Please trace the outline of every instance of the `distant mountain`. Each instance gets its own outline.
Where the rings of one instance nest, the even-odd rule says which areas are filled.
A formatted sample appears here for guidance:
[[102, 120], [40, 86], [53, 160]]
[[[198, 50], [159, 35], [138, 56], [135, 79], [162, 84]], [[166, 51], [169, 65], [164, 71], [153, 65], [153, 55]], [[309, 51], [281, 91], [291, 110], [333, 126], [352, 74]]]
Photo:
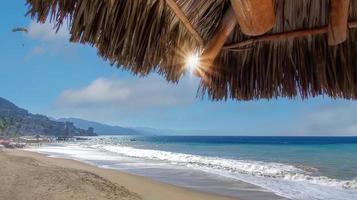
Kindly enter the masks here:
[[18, 107], [13, 103], [1, 97], [0, 98], [0, 112], [17, 111], [15, 112], [23, 113], [27, 113], [27, 111]]
[[75, 118], [62, 118], [57, 120], [62, 122], [67, 121], [74, 123], [73, 124], [76, 126], [80, 128], [86, 129], [90, 127], [93, 127], [97, 134], [104, 135], [139, 135], [143, 133], [139, 131], [131, 128], [127, 128], [118, 126], [113, 126], [100, 123], [92, 121]]
[[185, 130], [167, 129], [154, 128], [146, 127], [134, 127], [133, 129], [142, 133], [146, 135], [162, 135], [166, 136], [185, 135], [190, 135], [188, 136], [195, 135], [206, 135], [210, 133], [210, 131], [202, 130]]
[[146, 135], [155, 135], [174, 136], [201, 136], [216, 135], [233, 136], [238, 134], [239, 132], [232, 130], [233, 131], [227, 130], [214, 130], [194, 129], [163, 129], [157, 128], [139, 127], [133, 127], [133, 129], [142, 133]]
[[148, 135], [174, 135], [179, 131], [168, 129], [161, 129], [146, 127], [134, 127], [131, 129], [133, 129], [143, 134]]
[[40, 135], [63, 136], [92, 136], [96, 135], [94, 132], [93, 128], [89, 128], [86, 130], [75, 127], [72, 122], [60, 122], [52, 120], [48, 117], [43, 115], [29, 113], [27, 110], [20, 108], [11, 102], [5, 99], [0, 97], [0, 136], [11, 136], [34, 135]]

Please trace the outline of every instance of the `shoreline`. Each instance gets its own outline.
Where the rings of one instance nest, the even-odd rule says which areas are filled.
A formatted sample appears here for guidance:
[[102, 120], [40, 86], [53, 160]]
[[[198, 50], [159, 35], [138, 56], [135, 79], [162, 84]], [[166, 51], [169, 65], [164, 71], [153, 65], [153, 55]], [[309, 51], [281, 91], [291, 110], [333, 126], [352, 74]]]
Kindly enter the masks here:
[[[90, 176], [98, 177], [93, 179], [90, 185], [98, 185], [96, 178], [105, 183], [104, 186], [111, 185], [111, 189], [115, 189], [115, 193], [125, 194], [123, 198], [118, 199], [139, 200], [139, 199], [150, 200], [164, 200], [168, 199], [173, 200], [240, 200], [237, 198], [231, 197], [193, 190], [188, 188], [180, 187], [156, 181], [149, 178], [131, 174], [118, 170], [101, 168], [75, 160], [49, 157], [43, 154], [22, 150], [0, 150], [0, 158], [7, 161], [0, 164], [3, 174], [0, 179], [10, 183], [12, 178], [15, 182], [19, 177], [18, 170], [21, 170], [21, 177], [22, 181], [30, 185], [23, 185], [21, 189], [31, 191], [16, 191], [16, 188], [0, 189], [0, 196], [7, 197], [10, 195], [11, 199], [24, 199], [20, 197], [11, 197], [12, 193], [22, 196], [17, 192], [24, 192], [25, 195], [34, 194], [38, 199], [42, 195], [51, 196], [55, 199], [73, 199], [73, 197], [66, 195], [73, 195], [71, 192], [65, 193], [63, 189], [53, 190], [53, 185], [58, 185], [55, 179], [51, 178], [64, 174], [78, 173], [85, 174], [85, 180]], [[39, 179], [28, 174], [37, 174], [42, 178], [42, 173], [48, 173], [49, 178], [43, 180], [39, 187], [34, 188], [30, 187], [33, 181]], [[100, 194], [105, 196], [103, 198], [99, 196], [94, 199], [116, 199], [119, 198], [110, 196], [113, 191], [109, 191], [101, 186]], [[88, 188], [79, 188], [85, 194], [77, 193], [75, 199], [91, 199], [86, 197]], [[76, 179], [75, 183], [70, 183], [75, 189], [84, 184]], [[12, 165], [22, 166], [18, 169], [8, 167]], [[47, 189], [47, 193], [41, 194], [41, 191]], [[53, 194], [60, 194], [62, 195], [58, 198]], [[60, 197], [65, 196], [64, 198]]]
[[162, 165], [158, 163], [132, 158], [124, 157], [114, 154], [110, 155], [88, 149], [74, 148], [58, 148], [56, 145], [53, 149], [49, 146], [42, 148], [26, 149], [26, 151], [35, 152], [49, 157], [67, 159], [73, 160], [99, 168], [108, 169], [123, 173], [141, 177], [160, 183], [189, 190], [211, 194], [217, 196], [243, 200], [288, 200], [289, 198], [281, 196], [262, 187], [240, 180], [228, 176], [213, 174], [204, 170], [193, 169], [184, 167]]

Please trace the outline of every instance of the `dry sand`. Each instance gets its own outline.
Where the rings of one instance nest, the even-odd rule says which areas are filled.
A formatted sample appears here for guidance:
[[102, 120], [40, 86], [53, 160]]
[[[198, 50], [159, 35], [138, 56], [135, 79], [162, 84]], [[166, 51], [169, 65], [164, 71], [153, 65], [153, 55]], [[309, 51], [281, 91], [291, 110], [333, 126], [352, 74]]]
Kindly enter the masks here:
[[79, 162], [65, 159], [51, 158], [45, 156], [41, 154], [17, 150], [0, 150], [0, 200], [68, 200], [72, 199], [79, 200], [100, 200], [105, 199], [128, 200], [231, 200], [234, 198], [224, 197], [202, 192], [198, 192], [154, 181], [144, 177], [129, 174], [114, 170], [105, 169], [99, 168]]

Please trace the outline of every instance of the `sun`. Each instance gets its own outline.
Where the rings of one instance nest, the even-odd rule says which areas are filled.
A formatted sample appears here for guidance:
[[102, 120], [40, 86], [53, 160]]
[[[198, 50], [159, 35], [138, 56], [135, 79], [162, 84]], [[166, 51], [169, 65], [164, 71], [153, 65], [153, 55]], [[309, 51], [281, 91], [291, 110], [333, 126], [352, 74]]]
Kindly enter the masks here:
[[199, 55], [196, 53], [192, 53], [194, 54], [189, 54], [191, 55], [187, 56], [186, 61], [186, 66], [189, 70], [191, 72], [195, 71], [198, 68], [200, 60]]

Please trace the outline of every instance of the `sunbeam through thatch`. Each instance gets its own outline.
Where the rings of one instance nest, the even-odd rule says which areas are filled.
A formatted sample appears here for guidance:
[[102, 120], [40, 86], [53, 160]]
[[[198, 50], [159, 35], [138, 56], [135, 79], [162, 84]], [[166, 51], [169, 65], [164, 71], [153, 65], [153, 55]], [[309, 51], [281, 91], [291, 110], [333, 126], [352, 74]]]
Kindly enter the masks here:
[[[204, 52], [209, 47], [215, 48], [211, 61], [200, 67], [200, 71], [196, 73], [201, 79], [199, 95], [208, 95], [212, 100], [230, 99], [245, 100], [281, 97], [299, 97], [306, 98], [321, 95], [351, 99], [357, 99], [357, 31], [356, 27], [357, 13], [357, 0], [266, 0], [262, 5], [272, 1], [272, 6], [266, 5], [268, 12], [264, 15], [258, 16], [260, 12], [252, 12], [248, 19], [257, 18], [250, 24], [244, 24], [242, 16], [227, 17], [226, 13], [233, 10], [236, 14], [245, 7], [239, 7], [240, 0], [127, 0], [27, 0], [29, 8], [28, 14], [40, 22], [51, 20], [57, 29], [65, 22], [69, 22], [71, 41], [89, 44], [97, 48], [100, 56], [119, 68], [130, 70], [135, 74], [142, 75], [155, 71], [163, 75], [170, 81], [178, 81], [186, 69], [185, 60], [189, 52]], [[267, 21], [261, 21], [262, 16]], [[343, 15], [349, 16], [344, 20]], [[227, 23], [231, 26], [226, 28]], [[334, 1], [338, 2], [335, 6]]]

